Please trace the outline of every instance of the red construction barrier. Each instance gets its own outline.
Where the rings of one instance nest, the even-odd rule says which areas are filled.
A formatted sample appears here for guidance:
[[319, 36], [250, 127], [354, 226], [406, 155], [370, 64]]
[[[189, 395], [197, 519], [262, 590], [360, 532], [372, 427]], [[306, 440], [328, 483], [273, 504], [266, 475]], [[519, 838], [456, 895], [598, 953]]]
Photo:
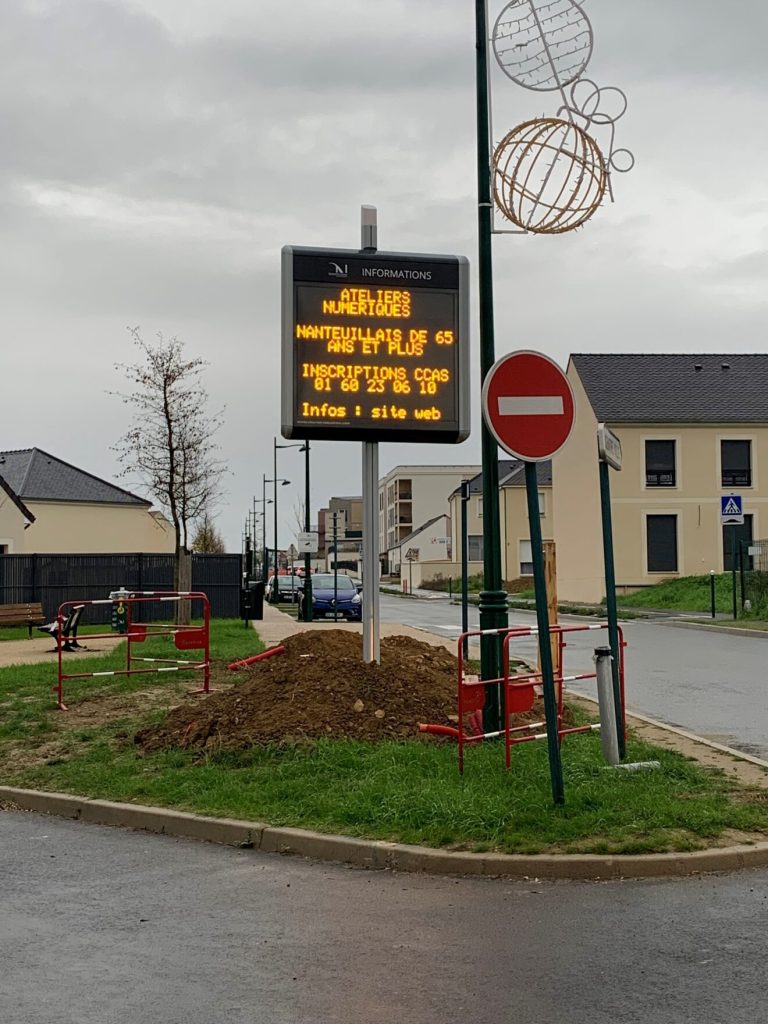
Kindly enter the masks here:
[[241, 668], [246, 667], [257, 662], [285, 652], [286, 648], [282, 644], [274, 647], [270, 648], [263, 652], [245, 659], [235, 661], [226, 667], [230, 670], [237, 670]]
[[[446, 726], [418, 725], [421, 732], [452, 736], [457, 739], [459, 771], [463, 773], [465, 744], [504, 736], [506, 766], [510, 766], [512, 744], [538, 740], [547, 738], [547, 726], [544, 720], [511, 727], [510, 715], [530, 711], [535, 703], [535, 687], [543, 685], [541, 672], [510, 673], [509, 645], [516, 639], [538, 635], [537, 627], [511, 627], [504, 629], [482, 631], [476, 630], [461, 634], [458, 640], [458, 723], [455, 729]], [[563, 675], [565, 634], [608, 629], [607, 623], [566, 626], [556, 624], [550, 625], [550, 635], [556, 637], [559, 648], [558, 668], [555, 675], [558, 734], [559, 743], [567, 735], [599, 729], [599, 724], [563, 728], [563, 685], [568, 682], [596, 678], [596, 671]], [[476, 675], [464, 672], [464, 644], [470, 637], [501, 636], [503, 640], [503, 676], [497, 679], [482, 680]], [[503, 729], [485, 734], [482, 725], [482, 711], [485, 701], [485, 688], [490, 685], [503, 685], [506, 714]], [[624, 650], [626, 646], [622, 630], [618, 627], [619, 647], [619, 675], [623, 729], [626, 736]]]
[[[67, 710], [64, 700], [64, 681], [73, 679], [183, 671], [203, 671], [203, 685], [193, 692], [210, 693], [210, 605], [206, 594], [199, 592], [130, 592], [120, 594], [119, 598], [67, 601], [60, 605], [57, 614], [59, 626], [57, 641], [58, 665], [58, 680], [54, 690], [57, 695], [57, 705], [60, 710]], [[64, 623], [72, 606], [88, 606], [123, 604], [126, 608], [126, 632], [122, 635], [126, 642], [126, 669], [86, 673], [65, 673], [63, 655], [67, 638], [62, 636]], [[176, 603], [183, 601], [202, 603], [203, 627], [159, 623], [141, 624], [132, 622], [132, 610], [138, 605], [162, 601]], [[154, 636], [172, 637], [178, 650], [203, 649], [203, 659], [194, 661], [168, 658], [137, 657], [132, 654], [132, 646]], [[114, 639], [116, 633], [88, 634], [88, 640]], [[136, 662], [162, 665], [158, 668], [134, 668]]]

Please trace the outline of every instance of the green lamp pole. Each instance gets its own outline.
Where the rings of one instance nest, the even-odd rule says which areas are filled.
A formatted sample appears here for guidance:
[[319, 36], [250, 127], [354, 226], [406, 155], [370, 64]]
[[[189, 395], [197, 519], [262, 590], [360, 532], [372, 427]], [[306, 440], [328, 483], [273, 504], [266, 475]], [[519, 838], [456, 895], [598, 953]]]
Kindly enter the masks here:
[[[486, 15], [486, 0], [475, 0], [476, 22], [477, 159], [478, 191], [480, 349], [481, 367], [481, 383], [495, 362], [492, 257], [492, 206], [489, 127], [488, 55], [488, 29]], [[504, 629], [508, 625], [507, 596], [502, 587], [499, 499], [499, 479], [497, 443], [483, 421], [481, 428], [483, 497], [483, 533], [484, 591], [479, 595], [480, 630]], [[482, 636], [481, 641], [481, 678], [498, 679], [503, 673], [502, 642], [500, 636]], [[503, 694], [501, 686], [486, 687], [486, 700], [483, 712], [484, 732], [495, 732], [503, 727]]]

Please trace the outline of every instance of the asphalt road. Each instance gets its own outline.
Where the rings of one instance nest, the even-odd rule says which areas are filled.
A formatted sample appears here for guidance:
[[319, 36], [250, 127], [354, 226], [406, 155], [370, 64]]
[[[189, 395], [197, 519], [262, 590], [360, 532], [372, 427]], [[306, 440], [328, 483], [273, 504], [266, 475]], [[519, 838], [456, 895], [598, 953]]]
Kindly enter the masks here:
[[678, 881], [598, 884], [459, 880], [365, 872], [30, 815], [0, 812], [0, 1020], [5, 1024], [413, 1024], [648, 1024], [725, 1024], [764, 1020], [768, 872]]
[[[626, 684], [628, 708], [760, 757], [768, 758], [768, 672], [768, 641], [759, 637], [733, 636], [714, 632], [681, 628], [645, 620], [632, 620], [622, 624], [626, 642]], [[459, 637], [462, 609], [444, 599], [401, 598], [381, 594], [381, 617], [384, 622], [404, 621], [445, 637]], [[565, 662], [565, 675], [594, 670], [591, 659], [594, 647], [607, 641], [606, 631], [575, 633], [568, 640]], [[529, 638], [515, 642], [514, 649], [524, 658], [536, 661], [536, 639]], [[511, 609], [510, 624], [535, 625], [535, 613]], [[561, 622], [580, 626], [595, 621], [581, 617], [563, 617]], [[569, 684], [577, 691], [595, 696], [594, 684]], [[476, 608], [470, 608], [470, 628], [478, 628], [478, 614]]]

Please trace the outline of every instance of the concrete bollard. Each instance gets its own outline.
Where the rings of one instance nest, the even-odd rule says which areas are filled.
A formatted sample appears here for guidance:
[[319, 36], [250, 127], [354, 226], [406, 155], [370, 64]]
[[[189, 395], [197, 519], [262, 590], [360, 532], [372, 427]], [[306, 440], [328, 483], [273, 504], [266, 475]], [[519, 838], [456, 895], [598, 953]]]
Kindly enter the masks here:
[[603, 755], [607, 763], [612, 766], [618, 765], [620, 761], [613, 688], [612, 669], [612, 657], [610, 647], [604, 646], [595, 649], [594, 658], [596, 665], [597, 686], [600, 718], [601, 725], [600, 730]]

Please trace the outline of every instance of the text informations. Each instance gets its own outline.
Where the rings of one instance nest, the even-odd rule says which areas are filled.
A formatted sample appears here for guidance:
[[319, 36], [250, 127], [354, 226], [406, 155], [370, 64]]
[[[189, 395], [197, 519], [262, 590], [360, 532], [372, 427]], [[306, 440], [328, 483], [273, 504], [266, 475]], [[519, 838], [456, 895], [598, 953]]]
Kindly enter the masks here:
[[394, 254], [284, 249], [283, 394], [283, 433], [285, 437], [315, 439], [384, 440], [457, 442], [467, 436], [469, 415], [467, 393], [466, 262], [456, 257], [430, 257]]

